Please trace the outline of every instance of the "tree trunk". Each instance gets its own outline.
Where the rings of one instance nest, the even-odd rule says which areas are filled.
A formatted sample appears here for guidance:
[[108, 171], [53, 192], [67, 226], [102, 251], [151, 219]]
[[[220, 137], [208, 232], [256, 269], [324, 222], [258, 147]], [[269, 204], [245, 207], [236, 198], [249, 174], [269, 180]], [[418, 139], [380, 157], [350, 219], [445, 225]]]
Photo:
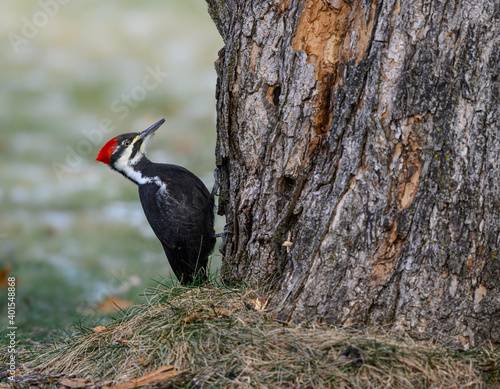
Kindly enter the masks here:
[[471, 346], [485, 340], [500, 341], [500, 140], [498, 130], [500, 43], [500, 3], [496, 0], [384, 0], [282, 0], [208, 0], [209, 11], [226, 43], [217, 60], [217, 163], [220, 173], [219, 213], [226, 215], [228, 234], [225, 241], [223, 271], [225, 278], [272, 286], [269, 290], [270, 305], [280, 320], [322, 322], [349, 325], [386, 325], [415, 334], [427, 334]]

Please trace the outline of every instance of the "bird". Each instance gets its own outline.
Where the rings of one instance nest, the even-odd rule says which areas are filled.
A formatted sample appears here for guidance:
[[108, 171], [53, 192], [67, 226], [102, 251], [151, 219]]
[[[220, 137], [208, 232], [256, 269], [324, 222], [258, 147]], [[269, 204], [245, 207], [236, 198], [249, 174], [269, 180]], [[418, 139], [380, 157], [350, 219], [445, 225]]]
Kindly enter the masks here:
[[144, 213], [154, 233], [161, 243], [172, 270], [182, 285], [188, 285], [194, 282], [203, 282], [207, 280], [207, 264], [216, 242], [216, 236], [214, 228], [214, 195], [194, 173], [183, 167], [177, 165], [151, 162], [146, 156], [146, 152], [153, 136], [158, 129], [166, 120], [162, 119], [141, 132], [124, 133], [113, 138], [106, 143], [99, 152], [95, 160], [103, 163], [138, 185], [139, 196]]

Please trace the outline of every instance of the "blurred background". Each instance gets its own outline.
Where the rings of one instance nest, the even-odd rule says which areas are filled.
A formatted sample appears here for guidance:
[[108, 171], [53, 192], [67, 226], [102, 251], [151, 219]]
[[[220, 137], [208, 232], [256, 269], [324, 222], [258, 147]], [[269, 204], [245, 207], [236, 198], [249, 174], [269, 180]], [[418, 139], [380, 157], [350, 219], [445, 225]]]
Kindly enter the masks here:
[[[118, 305], [140, 303], [144, 289], [172, 276], [162, 248], [145, 219], [138, 197], [136, 186], [94, 159], [100, 148], [107, 140], [123, 132], [140, 131], [163, 117], [167, 121], [156, 134], [147, 156], [154, 161], [182, 165], [201, 177], [210, 190], [213, 184], [215, 137], [215, 90], [216, 76], [213, 63], [223, 42], [208, 14], [204, 0], [157, 0], [109, 2], [70, 0], [3, 0], [0, 5], [0, 28], [2, 32], [0, 66], [0, 329], [7, 327], [6, 314], [7, 296], [6, 277], [13, 276], [17, 278], [16, 313], [17, 336], [37, 340], [81, 320], [102, 320]], [[212, 262], [212, 271], [220, 265], [220, 255], [216, 247]], [[218, 219], [217, 231], [221, 231], [223, 223]]]

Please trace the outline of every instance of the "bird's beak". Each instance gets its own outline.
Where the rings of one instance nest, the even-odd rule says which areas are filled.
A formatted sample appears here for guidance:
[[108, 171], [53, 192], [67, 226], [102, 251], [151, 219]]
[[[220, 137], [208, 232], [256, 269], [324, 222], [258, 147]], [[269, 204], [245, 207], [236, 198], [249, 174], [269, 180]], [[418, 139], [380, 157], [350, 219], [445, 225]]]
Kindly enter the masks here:
[[140, 134], [138, 139], [136, 140], [140, 141], [153, 135], [156, 130], [165, 122], [165, 119], [162, 119], [157, 122], [142, 132]]

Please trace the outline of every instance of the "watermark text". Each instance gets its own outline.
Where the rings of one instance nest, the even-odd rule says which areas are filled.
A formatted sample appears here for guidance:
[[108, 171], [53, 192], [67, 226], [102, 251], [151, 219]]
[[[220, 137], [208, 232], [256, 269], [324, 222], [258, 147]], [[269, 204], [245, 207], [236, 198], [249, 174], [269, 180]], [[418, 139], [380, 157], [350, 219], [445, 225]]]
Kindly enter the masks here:
[[39, 0], [38, 3], [39, 9], [29, 18], [25, 16], [21, 18], [22, 26], [19, 32], [12, 32], [8, 33], [8, 38], [12, 48], [16, 53], [20, 52], [21, 46], [28, 44], [30, 40], [36, 37], [41, 29], [48, 25], [50, 20], [56, 16], [60, 10], [60, 6], [66, 4], [71, 0]]
[[16, 373], [16, 332], [17, 328], [16, 323], [16, 282], [15, 277], [8, 277], [7, 280], [8, 284], [7, 293], [7, 314], [8, 324], [7, 331], [8, 331], [6, 336], [8, 340], [7, 351], [8, 355], [7, 366], [9, 376], [8, 377], [9, 381], [13, 381]]

